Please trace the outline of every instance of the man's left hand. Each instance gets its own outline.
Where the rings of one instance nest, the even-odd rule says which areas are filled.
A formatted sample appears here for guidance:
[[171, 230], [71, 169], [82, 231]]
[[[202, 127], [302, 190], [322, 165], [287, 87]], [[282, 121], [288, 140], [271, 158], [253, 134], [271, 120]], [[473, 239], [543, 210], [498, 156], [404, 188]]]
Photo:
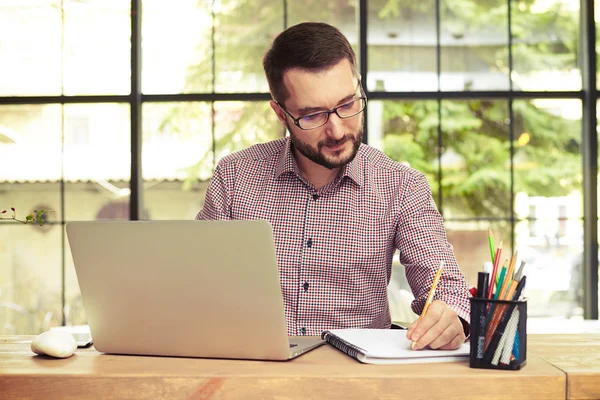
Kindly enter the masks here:
[[430, 304], [429, 308], [424, 318], [419, 318], [408, 328], [407, 337], [411, 341], [416, 342], [413, 349], [418, 350], [428, 346], [432, 349], [449, 350], [456, 349], [465, 342], [466, 337], [463, 328], [463, 326], [456, 312], [452, 309], [443, 301], [436, 300]]

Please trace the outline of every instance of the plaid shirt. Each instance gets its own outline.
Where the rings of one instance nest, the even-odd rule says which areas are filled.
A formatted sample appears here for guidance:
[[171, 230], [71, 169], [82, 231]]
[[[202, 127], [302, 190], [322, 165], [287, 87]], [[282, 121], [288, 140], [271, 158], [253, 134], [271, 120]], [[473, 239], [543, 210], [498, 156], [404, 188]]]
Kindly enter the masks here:
[[420, 315], [441, 259], [446, 262], [434, 299], [444, 300], [464, 321], [469, 321], [468, 287], [457, 265], [452, 247], [447, 240], [442, 218], [437, 209], [424, 174], [390, 159], [378, 150], [362, 144], [354, 160], [345, 166], [339, 178], [318, 190], [302, 176], [293, 156], [289, 137], [263, 144], [259, 144], [224, 157], [218, 164], [207, 192], [204, 205], [195, 219], [266, 219], [272, 224], [289, 335], [320, 335], [323, 330], [337, 328], [389, 328], [391, 324], [387, 293], [395, 250], [400, 249], [400, 263], [405, 266], [407, 278], [415, 297], [411, 308]]

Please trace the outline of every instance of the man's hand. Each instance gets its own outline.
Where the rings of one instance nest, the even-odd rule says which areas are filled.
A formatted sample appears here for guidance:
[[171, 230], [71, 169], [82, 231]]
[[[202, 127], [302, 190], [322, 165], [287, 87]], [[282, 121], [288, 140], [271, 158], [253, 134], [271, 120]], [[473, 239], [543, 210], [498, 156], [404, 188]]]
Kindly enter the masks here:
[[466, 339], [462, 324], [456, 312], [442, 301], [437, 300], [432, 302], [424, 318], [417, 319], [408, 329], [407, 338], [415, 343], [414, 349], [418, 350], [428, 346], [432, 349], [450, 350], [458, 348]]

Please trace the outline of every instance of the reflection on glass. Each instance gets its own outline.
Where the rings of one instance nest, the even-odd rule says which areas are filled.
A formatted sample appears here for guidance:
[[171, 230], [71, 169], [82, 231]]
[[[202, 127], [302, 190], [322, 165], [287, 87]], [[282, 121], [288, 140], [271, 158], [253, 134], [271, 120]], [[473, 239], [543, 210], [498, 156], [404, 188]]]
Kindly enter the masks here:
[[406, 0], [392, 1], [384, 0], [368, 1], [368, 26], [367, 38], [368, 64], [367, 88], [372, 91], [434, 91], [438, 89], [437, 74], [436, 52], [437, 38], [436, 33], [435, 0], [418, 1]]
[[125, 104], [106, 103], [108, 104], [69, 104], [64, 106], [64, 169], [65, 191], [65, 220], [129, 219], [129, 189], [131, 162], [130, 129], [130, 121], [129, 106]]
[[56, 2], [63, 5], [64, 19], [64, 42], [63, 46], [64, 66], [62, 73], [65, 95], [125, 94], [130, 93], [130, 72], [131, 26], [130, 17], [131, 7], [130, 2], [119, 0], [88, 0], [84, 2], [78, 1]]
[[61, 225], [46, 224], [41, 227], [36, 225], [6, 224], [0, 230], [0, 267], [0, 322], [0, 334], [8, 335], [38, 334], [54, 326], [62, 325], [61, 250]]
[[437, 147], [438, 125], [438, 106], [436, 101], [369, 101], [368, 106], [369, 123], [368, 130], [369, 134], [368, 139], [370, 145], [381, 150], [392, 159], [406, 164], [425, 174], [436, 199], [438, 189], [437, 176]]
[[149, 219], [192, 219], [198, 211], [208, 181], [212, 175], [214, 155], [211, 122], [211, 104], [204, 102], [184, 102], [180, 103], [146, 103], [143, 107], [143, 159], [144, 197]]
[[442, 0], [440, 6], [441, 78], [440, 82], [441, 90], [448, 91], [495, 90], [505, 90], [509, 88], [508, 73], [509, 69], [508, 54], [508, 7], [506, 1], [488, 0], [470, 0], [458, 2], [450, 0]]
[[557, 90], [561, 91], [581, 89], [581, 72], [578, 65], [579, 16], [579, 2], [570, 0], [559, 0], [537, 1], [532, 2], [511, 0], [512, 21], [513, 63], [512, 79], [514, 89], [528, 91], [538, 90], [543, 91]]
[[263, 143], [283, 137], [285, 130], [270, 106], [269, 102], [216, 102], [215, 107], [215, 161], [217, 162], [223, 157], [236, 151], [241, 150], [258, 143]]
[[494, 239], [495, 248], [498, 248], [502, 243], [502, 255], [499, 260], [503, 261], [513, 255], [511, 244], [512, 238], [510, 220], [474, 220], [460, 221], [446, 220], [445, 224], [448, 240], [453, 247], [455, 256], [458, 264], [466, 279], [469, 286], [477, 287], [477, 273], [483, 270], [484, 263], [492, 261], [491, 256], [490, 247], [488, 241], [488, 228], [491, 228]]
[[56, 211], [50, 216], [55, 220], [62, 220], [59, 182], [62, 176], [61, 129], [61, 105], [6, 105], [0, 107], [0, 194], [0, 211], [13, 207], [17, 208], [18, 216], [23, 217], [36, 209], [50, 209]]
[[510, 176], [509, 163], [510, 157], [508, 123], [508, 103], [504, 101], [478, 100], [466, 101], [442, 101], [442, 144], [443, 148], [441, 157], [443, 213], [446, 218], [483, 217], [487, 218], [491, 217], [510, 218]]
[[46, 0], [34, 2], [0, 2], [0, 37], [2, 41], [0, 48], [0, 64], [2, 72], [0, 76], [0, 96], [53, 95], [61, 95], [61, 0]]
[[212, 86], [212, 60], [213, 56], [211, 40], [212, 23], [211, 10], [211, 1], [181, 0], [174, 3], [160, 0], [144, 0], [142, 10], [142, 92], [147, 93], [174, 93], [207, 92], [214, 90]]

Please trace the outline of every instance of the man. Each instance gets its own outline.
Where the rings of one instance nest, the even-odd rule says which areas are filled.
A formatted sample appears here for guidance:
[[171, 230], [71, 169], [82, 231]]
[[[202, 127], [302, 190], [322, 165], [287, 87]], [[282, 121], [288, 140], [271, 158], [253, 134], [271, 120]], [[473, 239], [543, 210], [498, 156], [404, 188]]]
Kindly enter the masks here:
[[225, 157], [218, 163], [198, 219], [267, 219], [273, 227], [289, 335], [318, 335], [327, 328], [389, 328], [391, 324], [386, 288], [391, 275], [392, 258], [397, 248], [415, 297], [412, 307], [418, 314], [422, 310], [436, 271], [443, 259], [445, 265], [435, 298], [425, 317], [410, 326], [407, 337], [416, 342], [415, 348], [454, 349], [464, 342], [469, 312], [466, 281], [457, 266], [452, 248], [447, 241], [443, 223], [424, 175], [390, 159], [382, 153], [362, 143], [366, 100], [356, 68], [355, 55], [346, 38], [334, 27], [321, 23], [304, 23], [289, 28], [280, 34], [264, 57], [263, 64], [273, 99], [270, 106], [289, 132], [289, 137], [257, 145]]

